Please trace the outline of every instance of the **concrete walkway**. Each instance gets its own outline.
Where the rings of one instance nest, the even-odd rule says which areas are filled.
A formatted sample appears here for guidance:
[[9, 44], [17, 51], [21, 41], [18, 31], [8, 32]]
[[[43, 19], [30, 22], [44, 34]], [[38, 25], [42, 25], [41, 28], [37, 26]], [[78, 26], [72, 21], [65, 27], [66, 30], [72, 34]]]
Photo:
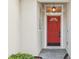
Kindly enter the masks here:
[[44, 59], [63, 59], [66, 53], [66, 50], [64, 49], [50, 49], [52, 50], [48, 49], [44, 49], [40, 52], [40, 56]]

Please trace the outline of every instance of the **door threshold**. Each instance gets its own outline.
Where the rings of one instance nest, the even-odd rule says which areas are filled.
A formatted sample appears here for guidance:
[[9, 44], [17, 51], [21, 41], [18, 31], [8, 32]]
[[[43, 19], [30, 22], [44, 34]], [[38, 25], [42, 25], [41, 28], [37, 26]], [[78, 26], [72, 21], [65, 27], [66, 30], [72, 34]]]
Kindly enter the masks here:
[[66, 49], [64, 47], [58, 46], [48, 46], [43, 49]]

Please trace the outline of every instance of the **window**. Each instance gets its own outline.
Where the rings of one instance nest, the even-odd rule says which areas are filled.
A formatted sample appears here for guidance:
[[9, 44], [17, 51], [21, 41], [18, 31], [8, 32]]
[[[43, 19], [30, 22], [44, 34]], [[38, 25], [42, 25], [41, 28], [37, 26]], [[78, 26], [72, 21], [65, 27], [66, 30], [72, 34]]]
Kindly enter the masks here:
[[47, 7], [46, 10], [46, 12], [54, 12], [52, 13], [57, 12], [62, 12], [62, 8], [60, 7]]

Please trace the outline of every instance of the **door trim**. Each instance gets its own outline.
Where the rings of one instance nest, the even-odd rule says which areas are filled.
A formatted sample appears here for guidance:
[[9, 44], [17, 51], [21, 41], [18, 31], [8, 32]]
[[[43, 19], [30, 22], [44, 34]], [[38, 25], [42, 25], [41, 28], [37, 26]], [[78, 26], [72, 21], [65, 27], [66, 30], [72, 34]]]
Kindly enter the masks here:
[[[59, 49], [57, 48], [61, 49], [64, 48], [64, 44], [63, 39], [64, 41], [63, 34], [63, 11], [60, 13], [46, 13], [46, 9], [45, 11], [44, 20], [44, 48], [50, 49], [54, 48], [55, 49]], [[47, 16], [61, 16], [61, 33], [60, 36], [61, 34], [61, 39], [60, 46], [47, 46]], [[61, 5], [62, 7], [63, 9], [63, 5]], [[46, 4], [45, 7], [47, 6]], [[55, 6], [55, 5], [54, 4], [54, 6]], [[56, 4], [56, 6], [57, 6], [57, 5]]]

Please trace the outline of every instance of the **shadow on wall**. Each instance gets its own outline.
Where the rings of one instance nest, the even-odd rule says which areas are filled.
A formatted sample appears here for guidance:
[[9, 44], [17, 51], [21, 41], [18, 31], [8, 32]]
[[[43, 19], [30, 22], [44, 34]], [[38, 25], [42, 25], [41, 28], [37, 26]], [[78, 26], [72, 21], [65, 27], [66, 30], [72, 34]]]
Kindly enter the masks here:
[[64, 59], [70, 59], [70, 56], [67, 54], [69, 53], [65, 54]]

